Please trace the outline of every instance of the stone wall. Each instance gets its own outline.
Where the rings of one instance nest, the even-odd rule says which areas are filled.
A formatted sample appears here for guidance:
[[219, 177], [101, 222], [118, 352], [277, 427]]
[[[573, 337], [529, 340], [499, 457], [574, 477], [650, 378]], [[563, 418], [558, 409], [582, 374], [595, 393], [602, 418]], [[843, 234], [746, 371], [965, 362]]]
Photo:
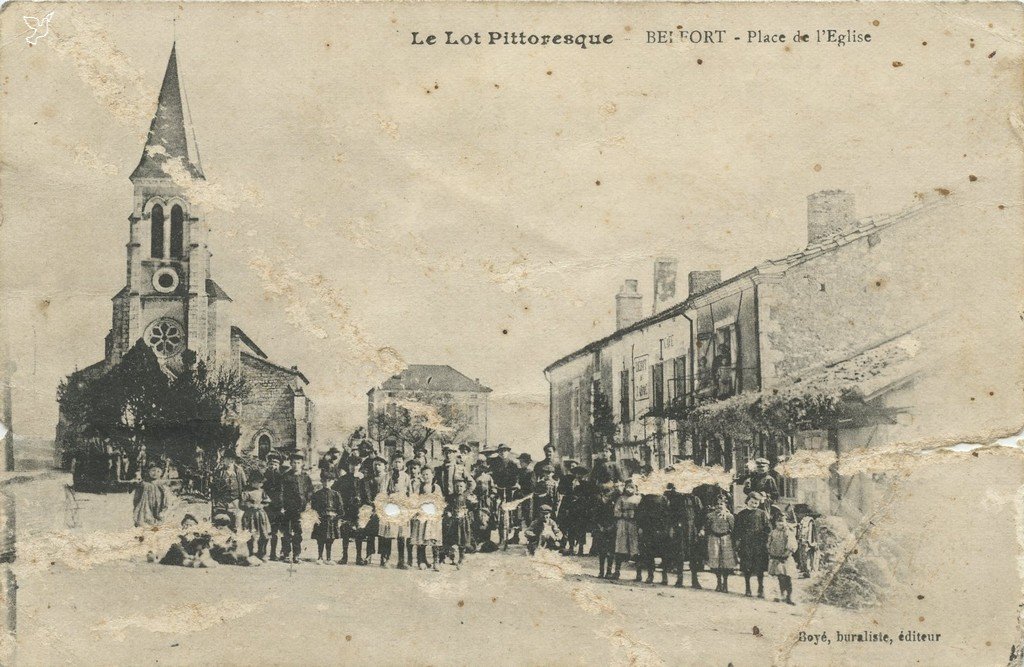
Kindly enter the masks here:
[[249, 388], [249, 394], [240, 411], [241, 434], [239, 440], [239, 451], [246, 451], [260, 434], [267, 433], [272, 438], [272, 447], [288, 449], [296, 446], [296, 431], [293, 384], [296, 380], [294, 375], [247, 355], [241, 355], [241, 370]]

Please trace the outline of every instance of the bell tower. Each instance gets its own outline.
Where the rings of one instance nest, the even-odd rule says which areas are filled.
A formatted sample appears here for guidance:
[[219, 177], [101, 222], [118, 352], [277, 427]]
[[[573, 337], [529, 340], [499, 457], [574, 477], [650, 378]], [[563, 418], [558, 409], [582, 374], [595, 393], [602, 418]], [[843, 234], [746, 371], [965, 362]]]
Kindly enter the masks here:
[[194, 140], [190, 143], [186, 125], [187, 100], [180, 84], [175, 44], [171, 51], [159, 95], [157, 107], [140, 161], [130, 177], [134, 190], [127, 251], [126, 285], [113, 299], [113, 326], [107, 342], [107, 362], [114, 365], [139, 338], [151, 347], [164, 364], [172, 368], [180, 362], [181, 353], [186, 349], [193, 351], [199, 359], [212, 360], [217, 334], [216, 308], [211, 314], [211, 300], [229, 299], [210, 278], [210, 255], [207, 245], [208, 229], [201, 210], [188, 196], [192, 186], [205, 179]]

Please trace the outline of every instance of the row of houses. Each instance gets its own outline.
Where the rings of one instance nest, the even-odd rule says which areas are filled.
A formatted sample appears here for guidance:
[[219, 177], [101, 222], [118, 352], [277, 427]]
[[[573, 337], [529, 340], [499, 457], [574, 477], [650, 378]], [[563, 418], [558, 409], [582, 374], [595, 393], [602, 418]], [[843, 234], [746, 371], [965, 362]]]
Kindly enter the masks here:
[[[908, 440], [927, 429], [928, 416], [917, 411], [918, 396], [935, 356], [934, 325], [944, 317], [943, 283], [951, 274], [947, 250], [962, 231], [955, 209], [939, 201], [923, 201], [897, 214], [857, 219], [852, 194], [826, 190], [807, 197], [807, 245], [786, 257], [768, 260], [723, 281], [719, 270], [694, 270], [687, 273], [686, 294], [676, 294], [677, 259], [657, 259], [654, 264], [654, 313], [645, 317], [638, 280], [626, 280], [616, 297], [616, 331], [560, 358], [543, 370], [550, 386], [550, 439], [561, 456], [589, 462], [599, 439], [611, 445], [617, 458], [656, 469], [684, 460], [721, 467], [741, 478], [753, 457], [766, 456], [774, 465], [788, 461], [800, 449], [830, 450], [836, 455], [867, 446]], [[855, 480], [826, 475], [819, 479], [782, 478], [783, 498], [833, 513], [856, 512], [869, 503], [874, 492], [868, 473]]]

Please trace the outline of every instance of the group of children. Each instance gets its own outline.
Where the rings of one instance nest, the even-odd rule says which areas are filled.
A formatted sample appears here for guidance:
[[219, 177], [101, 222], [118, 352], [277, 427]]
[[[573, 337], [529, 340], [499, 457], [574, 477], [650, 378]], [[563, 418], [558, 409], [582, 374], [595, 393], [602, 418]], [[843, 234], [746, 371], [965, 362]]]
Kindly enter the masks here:
[[718, 581], [716, 591], [728, 593], [728, 576], [738, 568], [745, 580], [745, 596], [752, 597], [751, 578], [757, 579], [757, 597], [765, 598], [763, 584], [765, 572], [778, 578], [780, 597], [775, 599], [793, 605], [792, 595], [793, 591], [792, 579], [799, 575], [795, 558], [798, 546], [795, 528], [787, 519], [786, 513], [776, 505], [765, 506], [765, 495], [755, 492], [747, 496], [745, 507], [733, 516], [724, 497], [708, 515], [706, 529], [708, 544], [708, 568], [715, 572]]
[[[716, 573], [716, 592], [728, 592], [729, 575], [738, 569], [745, 579], [745, 594], [752, 597], [751, 578], [757, 581], [757, 596], [764, 598], [764, 573], [778, 578], [780, 600], [792, 605], [793, 578], [814, 568], [814, 518], [805, 516], [796, 528], [772, 498], [759, 490], [748, 493], [744, 509], [732, 514], [724, 490], [716, 486], [683, 495], [669, 485], [663, 496], [640, 495], [635, 481], [622, 474], [603, 479], [581, 468], [556, 479], [549, 459], [532, 468], [503, 463], [500, 457], [469, 470], [450, 447], [445, 447], [443, 464], [432, 467], [419, 457], [386, 459], [371, 451], [353, 447], [343, 453], [333, 447], [319, 463], [320, 485], [315, 489], [302, 453], [269, 457], [264, 472], [247, 476], [230, 454], [217, 473], [226, 479], [212, 503], [213, 531], [200, 531], [192, 515], [183, 520], [181, 537], [161, 563], [205, 567], [215, 564], [258, 565], [269, 559], [298, 563], [304, 536], [317, 541], [316, 564], [348, 563], [350, 542], [356, 542], [356, 565], [367, 565], [378, 555], [380, 567], [387, 567], [397, 547], [397, 567], [435, 570], [447, 559], [458, 568], [468, 552], [486, 548], [504, 499], [522, 496], [522, 487], [533, 487], [518, 503], [517, 515], [531, 555], [537, 548], [562, 549], [578, 544], [581, 553], [588, 531], [593, 537], [592, 553], [599, 555], [600, 577], [618, 579], [623, 561], [637, 561], [637, 582], [645, 566], [651, 583], [656, 556], [661, 558], [665, 584], [670, 566], [676, 570], [680, 587], [684, 562], [689, 562], [693, 588], [701, 588], [696, 573], [706, 568]], [[154, 469], [136, 493], [136, 525], [158, 522], [167, 506], [166, 490], [158, 484], [159, 470]], [[333, 561], [333, 543], [342, 540], [342, 558]]]
[[765, 494], [756, 491], [747, 496], [744, 508], [734, 515], [730, 510], [725, 492], [711, 496], [706, 513], [699, 499], [692, 494], [681, 494], [669, 487], [664, 497], [640, 495], [635, 481], [615, 482], [614, 489], [602, 498], [603, 508], [598, 517], [594, 533], [595, 547], [599, 557], [599, 577], [618, 579], [623, 561], [636, 561], [636, 582], [642, 581], [642, 568], [648, 568], [648, 583], [652, 583], [655, 557], [662, 559], [664, 585], [671, 567], [678, 572], [677, 587], [681, 587], [683, 562], [689, 561], [693, 588], [701, 588], [696, 573], [706, 568], [716, 574], [716, 592], [728, 593], [729, 575], [738, 570], [745, 579], [745, 596], [752, 596], [751, 578], [757, 581], [757, 597], [764, 598], [764, 574], [777, 577], [779, 589], [778, 601], [793, 605], [793, 578], [802, 574], [809, 576], [814, 557], [814, 517], [804, 517], [798, 529], [781, 507], [770, 503]]
[[[367, 566], [376, 555], [382, 568], [387, 566], [397, 548], [399, 569], [409, 569], [414, 563], [421, 569], [437, 570], [447, 557], [456, 568], [462, 565], [466, 552], [475, 548], [480, 531], [477, 495], [469, 491], [470, 477], [460, 465], [436, 469], [397, 457], [390, 462], [378, 455], [330, 457], [336, 465], [321, 466], [320, 485], [315, 489], [300, 452], [285, 457], [271, 455], [262, 474], [245, 474], [229, 455], [220, 473], [232, 481], [212, 500], [212, 530], [200, 530], [192, 514], [183, 521], [180, 539], [160, 562], [167, 564], [208, 567], [214, 564], [260, 565], [270, 559], [298, 563], [304, 536], [317, 541], [317, 564], [332, 564], [334, 542], [342, 539], [342, 554], [337, 564], [348, 564], [350, 542], [356, 542], [356, 564]], [[149, 509], [151, 497], [159, 500], [162, 514], [166, 490], [153, 479], [139, 488], [144, 500], [135, 504]], [[159, 523], [159, 515], [147, 523]]]

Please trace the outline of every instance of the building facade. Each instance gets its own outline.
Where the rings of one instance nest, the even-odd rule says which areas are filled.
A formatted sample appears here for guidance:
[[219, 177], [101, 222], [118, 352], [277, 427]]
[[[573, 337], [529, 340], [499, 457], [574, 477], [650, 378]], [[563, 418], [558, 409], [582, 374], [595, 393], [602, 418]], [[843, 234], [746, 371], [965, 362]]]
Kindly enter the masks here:
[[430, 457], [435, 459], [441, 456], [440, 446], [445, 442], [468, 445], [474, 455], [488, 446], [488, 405], [491, 389], [447, 365], [430, 365], [414, 364], [368, 391], [368, 436], [372, 440], [384, 443], [389, 450], [398, 449], [411, 456], [413, 444], [394, 433], [383, 433], [381, 414], [394, 414], [400, 407], [409, 410], [428, 424], [431, 432], [424, 443]]
[[[618, 458], [635, 461], [634, 469], [661, 468], [681, 459], [722, 467], [742, 478], [751, 459], [762, 455], [781, 465], [801, 450], [826, 450], [837, 456], [857, 449], [911, 440], [926, 433], [932, 418], [924, 408], [923, 387], [940, 380], [943, 370], [932, 361], [940, 349], [935, 323], [947, 319], [950, 301], [943, 289], [957, 274], [958, 257], [939, 249], [954, 246], [964, 229], [956, 208], [934, 200], [892, 215], [856, 219], [852, 195], [839, 191], [825, 191], [808, 196], [808, 245], [787, 257], [766, 261], [723, 282], [718, 271], [690, 271], [687, 295], [642, 320], [637, 281], [627, 281], [617, 296], [617, 331], [554, 362], [544, 370], [550, 386], [550, 437], [560, 455], [589, 461], [596, 439], [606, 432]], [[870, 503], [873, 485], [861, 475], [860, 480], [782, 478], [783, 498], [836, 513], [837, 503], [854, 514]], [[749, 422], [752, 406], [782, 405], [781, 396], [792, 406], [820, 400], [841, 417], [823, 428], [810, 407], [781, 429]], [[658, 294], [675, 271], [659, 258], [655, 267], [655, 300], [658, 307], [670, 301]], [[612, 425], [594, 405], [599, 392], [610, 402]], [[843, 399], [856, 404], [857, 412], [833, 409]]]
[[[187, 183], [205, 180], [193, 141], [189, 139], [175, 47], [172, 48], [154, 115], [141, 159], [130, 177], [133, 187], [133, 208], [129, 221], [125, 284], [112, 299], [112, 326], [105, 339], [105, 359], [78, 372], [87, 375], [101, 373], [119, 363], [127, 351], [140, 339], [151, 347], [165, 372], [172, 375], [181, 370], [183, 352], [190, 351], [210, 368], [239, 372], [249, 390], [236, 415], [241, 433], [237, 447], [242, 453], [265, 456], [271, 449], [310, 451], [314, 438], [314, 404], [307, 395], [308, 379], [295, 367], [276, 364], [232, 321], [231, 298], [213, 279], [207, 242], [209, 231], [201, 206], [190, 200]], [[74, 435], [58, 427], [58, 440]]]

